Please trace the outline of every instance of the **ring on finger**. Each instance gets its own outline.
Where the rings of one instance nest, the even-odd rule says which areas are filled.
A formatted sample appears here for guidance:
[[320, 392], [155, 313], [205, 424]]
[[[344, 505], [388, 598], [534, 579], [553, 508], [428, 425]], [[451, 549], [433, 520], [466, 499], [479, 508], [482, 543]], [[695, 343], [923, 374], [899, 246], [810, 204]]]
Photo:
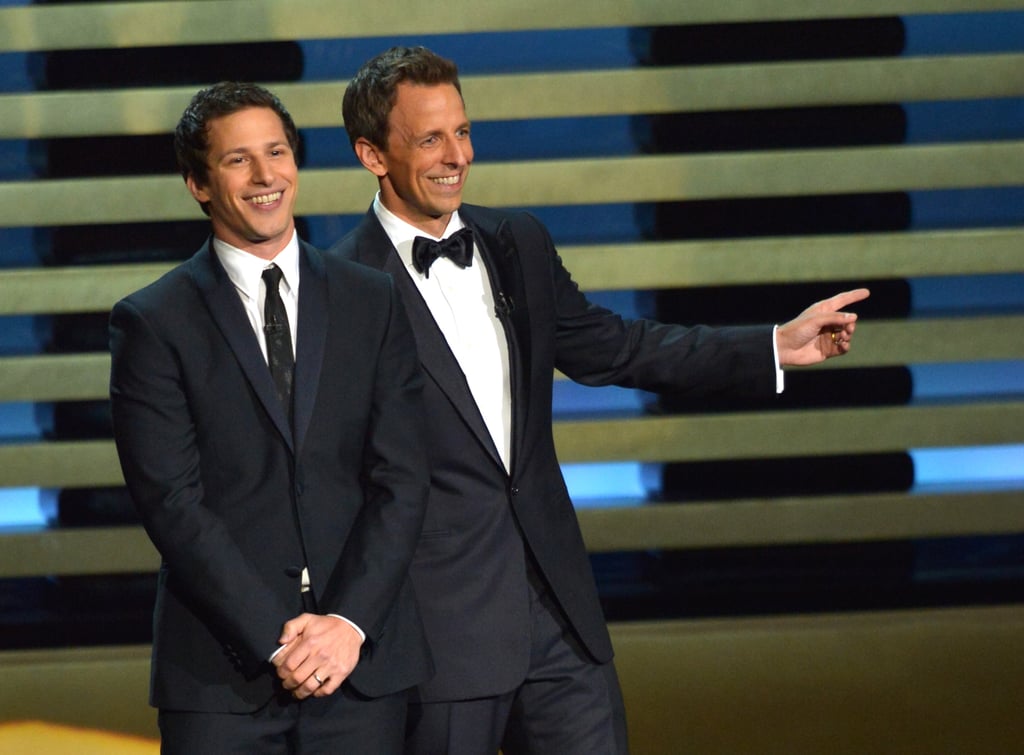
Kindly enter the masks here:
[[319, 677], [316, 673], [315, 674], [314, 672], [313, 677], [318, 684], [322, 686], [324, 684], [324, 680]]

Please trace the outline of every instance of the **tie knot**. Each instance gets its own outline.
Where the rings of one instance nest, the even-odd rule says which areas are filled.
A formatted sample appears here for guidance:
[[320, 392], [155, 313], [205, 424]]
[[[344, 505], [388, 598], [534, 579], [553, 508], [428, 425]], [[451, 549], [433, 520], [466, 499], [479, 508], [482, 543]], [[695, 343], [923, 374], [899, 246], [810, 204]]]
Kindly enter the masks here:
[[437, 258], [442, 256], [447, 257], [461, 268], [466, 268], [471, 264], [473, 251], [473, 230], [467, 227], [456, 232], [442, 241], [436, 241], [426, 237], [418, 236], [414, 239], [412, 252], [413, 264], [417, 271], [429, 278], [429, 268]]
[[267, 287], [268, 291], [278, 291], [280, 282], [283, 277], [283, 273], [279, 267], [275, 263], [262, 271], [262, 278]]

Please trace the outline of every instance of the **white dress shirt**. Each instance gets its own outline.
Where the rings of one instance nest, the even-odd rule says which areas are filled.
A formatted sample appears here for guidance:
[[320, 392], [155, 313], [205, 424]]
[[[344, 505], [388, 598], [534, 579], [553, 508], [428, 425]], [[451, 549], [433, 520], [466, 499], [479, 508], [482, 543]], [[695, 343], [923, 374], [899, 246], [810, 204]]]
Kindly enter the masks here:
[[[440, 257], [429, 267], [429, 276], [419, 273], [413, 265], [412, 246], [416, 236], [430, 236], [390, 212], [380, 201], [379, 192], [373, 204], [374, 211], [403, 262], [409, 275], [422, 296], [465, 376], [474, 399], [506, 469], [510, 469], [511, 419], [510, 358], [505, 331], [495, 312], [494, 294], [485, 265], [480, 260], [478, 249], [469, 267], [461, 268], [446, 257]], [[442, 237], [433, 239], [438, 242], [466, 226], [455, 211]]]
[[[297, 340], [298, 301], [300, 277], [299, 272], [299, 248], [297, 232], [293, 232], [290, 241], [273, 259], [269, 261], [239, 249], [215, 237], [213, 241], [213, 249], [239, 295], [247, 316], [256, 336], [265, 361], [267, 358], [267, 349], [264, 329], [264, 305], [266, 297], [266, 285], [262, 279], [262, 272], [273, 264], [278, 266], [283, 276], [279, 286], [279, 293], [288, 317], [294, 359]], [[305, 593], [311, 588], [308, 568], [304, 567], [301, 575], [300, 590]], [[336, 614], [328, 614], [345, 621], [355, 629], [364, 641], [365, 634], [360, 627], [344, 617]], [[270, 655], [271, 659], [285, 646], [281, 646]]]
[[267, 350], [264, 329], [264, 306], [266, 295], [266, 286], [262, 279], [262, 272], [273, 264], [281, 269], [283, 276], [278, 289], [287, 314], [294, 359], [297, 336], [299, 277], [298, 235], [293, 233], [291, 240], [272, 260], [268, 261], [237, 248], [215, 237], [213, 241], [213, 249], [238, 293], [250, 323], [257, 337], [263, 356], [267, 360]]

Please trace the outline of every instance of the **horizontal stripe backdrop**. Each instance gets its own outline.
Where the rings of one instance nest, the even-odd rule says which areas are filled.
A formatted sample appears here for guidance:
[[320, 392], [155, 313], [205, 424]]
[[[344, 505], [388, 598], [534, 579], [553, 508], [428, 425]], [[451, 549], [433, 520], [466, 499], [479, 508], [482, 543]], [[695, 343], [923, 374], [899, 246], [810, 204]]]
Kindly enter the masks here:
[[[922, 485], [907, 455], [1002, 451], [1019, 471], [1024, 434], [1024, 0], [590, 0], [585, 3], [448, 1], [443, 8], [401, 0], [359, 4], [328, 0], [228, 0], [43, 4], [0, 0], [0, 506], [13, 507], [17, 491], [42, 489], [57, 505], [50, 526], [0, 530], [0, 666], [11, 683], [0, 686], [0, 721], [40, 720], [156, 737], [155, 714], [144, 705], [148, 655], [148, 618], [147, 591], [159, 559], [143, 530], [122, 512], [125, 492], [107, 422], [106, 315], [114, 301], [154, 279], [193, 251], [207, 224], [174, 171], [169, 134], [194, 90], [221, 77], [262, 81], [282, 97], [302, 130], [305, 149], [298, 211], [309, 240], [326, 247], [362, 215], [376, 186], [352, 159], [341, 128], [340, 93], [361, 60], [395, 42], [425, 44], [459, 61], [478, 154], [467, 200], [532, 210], [547, 222], [574, 277], [593, 297], [667, 319], [733, 322], [784, 320], [818, 296], [857, 284], [873, 287], [849, 357], [788, 375], [784, 398], [762, 404], [698, 403], [632, 393], [625, 412], [599, 388], [585, 411], [564, 405], [565, 377], [557, 373], [555, 440], [563, 463], [599, 476], [609, 463], [653, 474], [650, 497], [579, 510], [597, 572], [640, 552], [696, 565], [690, 619], [612, 622], [634, 750], [654, 755], [688, 746], [707, 753], [1010, 751], [1020, 740], [1021, 606], [848, 604], [881, 611], [795, 611], [801, 615], [700, 618], [703, 577], [731, 616], [749, 611], [723, 577], [742, 557], [714, 572], [712, 553], [753, 554], [733, 579], [772, 586], [773, 553], [822, 549], [840, 561], [861, 547], [883, 559], [865, 592], [884, 595], [907, 574], [885, 568], [886, 549], [907, 543], [993, 543], [1010, 553], [1024, 532], [1024, 480], [973, 479], [953, 461], [949, 486]], [[948, 45], [921, 41], [934, 26], [955, 30]], [[911, 476], [889, 481], [886, 460]], [[834, 593], [858, 589], [836, 580]]]
[[[420, 4], [384, 0], [371, 5], [318, 1], [210, 0], [203, 2], [125, 2], [0, 8], [0, 52], [33, 56], [55, 51], [377, 38], [381, 35], [483, 35], [534, 30], [676, 27], [700, 24], [748, 24], [1021, 10], [1024, 1], [709, 2], [472, 3], [450, 0], [443, 14]], [[506, 207], [635, 207], [686, 202], [1021, 188], [1024, 184], [1024, 138], [967, 138], [955, 141], [653, 154], [573, 154], [477, 163], [467, 200]], [[473, 122], [515, 125], [541, 119], [597, 118], [1001, 100], [1024, 97], [1024, 52], [1013, 51], [827, 59], [465, 73], [464, 90]], [[560, 239], [564, 260], [586, 290], [680, 292], [695, 289], [952, 277], [1013, 276], [1024, 273], [1024, 226], [972, 225], [814, 234], [756, 235], [735, 239], [638, 237], [598, 243]], [[1024, 442], [1024, 400], [1012, 395], [973, 403], [957, 399], [899, 406], [824, 406], [559, 420], [554, 431], [563, 462], [635, 461], [664, 463], [897, 452], [919, 447], [1010, 446]], [[901, 491], [703, 500], [580, 512], [587, 541], [593, 552], [880, 540], [1024, 531], [1024, 489], [1005, 490]], [[0, 179], [0, 226], [42, 234], [100, 226], [203, 221], [177, 174], [160, 174]], [[0, 138], [13, 141], [160, 136], [171, 131], [195, 85], [15, 91], [0, 95]], [[853, 355], [813, 370], [824, 373], [925, 364], [1000, 363], [1024, 361], [1024, 304], [1015, 309], [987, 312], [957, 311], [926, 318], [896, 312], [863, 319]], [[102, 316], [118, 298], [156, 278], [172, 260], [41, 266], [0, 263], [0, 314], [7, 322], [30, 316]], [[136, 525], [5, 533], [0, 544], [0, 577], [103, 574], [154, 569], [156, 554]], [[85, 488], [122, 485], [110, 438], [43, 437], [0, 444], [0, 487]], [[105, 401], [109, 357], [102, 349], [45, 349], [46, 353], [13, 353], [0, 357], [0, 402], [48, 405]], [[362, 214], [375, 187], [364, 170], [343, 165], [304, 167], [298, 213], [311, 218]], [[282, 97], [303, 129], [341, 129], [339, 102], [345, 79], [265, 82]]]

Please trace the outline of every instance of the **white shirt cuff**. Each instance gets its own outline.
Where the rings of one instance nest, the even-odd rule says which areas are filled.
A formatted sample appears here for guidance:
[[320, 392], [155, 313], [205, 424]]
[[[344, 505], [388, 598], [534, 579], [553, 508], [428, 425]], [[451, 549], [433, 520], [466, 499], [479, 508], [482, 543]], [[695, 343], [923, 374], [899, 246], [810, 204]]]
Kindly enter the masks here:
[[781, 394], [784, 390], [784, 372], [780, 366], [776, 334], [778, 329], [778, 325], [774, 325], [772, 333], [772, 342], [774, 365], [776, 377], [776, 393]]
[[351, 626], [359, 635], [362, 641], [366, 641], [366, 636], [362, 629], [358, 625], [344, 617], [337, 614], [326, 614], [339, 619], [345, 622]]

